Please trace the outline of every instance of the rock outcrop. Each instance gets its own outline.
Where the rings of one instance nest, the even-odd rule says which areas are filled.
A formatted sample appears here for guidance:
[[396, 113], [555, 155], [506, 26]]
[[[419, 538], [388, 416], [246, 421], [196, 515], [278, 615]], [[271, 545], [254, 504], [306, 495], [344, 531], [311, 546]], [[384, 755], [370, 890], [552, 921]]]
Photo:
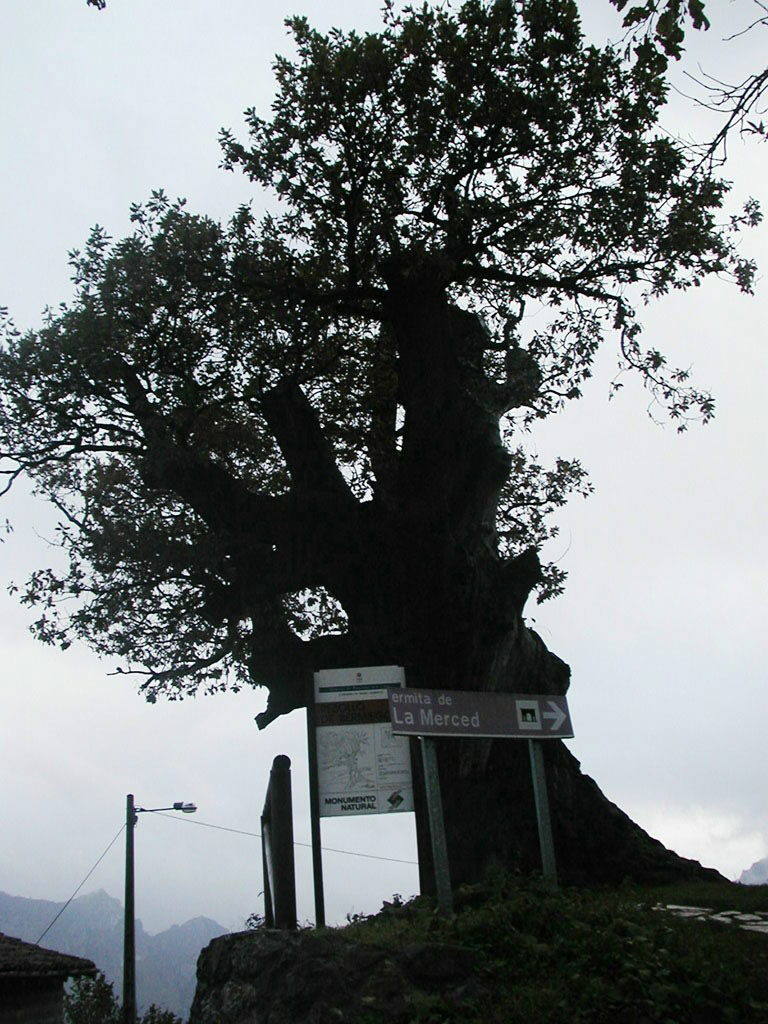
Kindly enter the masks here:
[[202, 953], [198, 962], [198, 985], [188, 1024], [307, 1024], [359, 1024], [369, 1017], [401, 1024], [411, 1019], [417, 1006], [451, 1003], [453, 1010], [486, 994], [477, 978], [478, 955], [463, 946], [444, 943], [417, 943], [396, 952], [354, 941], [337, 931], [302, 931], [293, 933], [259, 929], [223, 936], [212, 941]]

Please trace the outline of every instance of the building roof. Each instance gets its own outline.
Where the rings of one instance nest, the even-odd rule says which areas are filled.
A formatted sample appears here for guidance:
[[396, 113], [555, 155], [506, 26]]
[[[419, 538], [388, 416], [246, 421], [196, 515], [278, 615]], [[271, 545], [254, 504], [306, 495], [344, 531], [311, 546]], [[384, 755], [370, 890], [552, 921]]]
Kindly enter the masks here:
[[72, 976], [95, 974], [96, 968], [93, 962], [87, 959], [50, 950], [0, 933], [0, 979], [12, 977], [59, 977], [64, 978]]

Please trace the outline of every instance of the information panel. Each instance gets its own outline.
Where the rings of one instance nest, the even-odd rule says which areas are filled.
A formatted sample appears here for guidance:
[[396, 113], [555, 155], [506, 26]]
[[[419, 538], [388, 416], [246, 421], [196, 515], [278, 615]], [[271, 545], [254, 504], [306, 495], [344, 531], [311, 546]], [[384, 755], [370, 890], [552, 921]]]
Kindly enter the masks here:
[[319, 814], [325, 816], [391, 813], [414, 810], [409, 743], [408, 738], [393, 735], [389, 714], [388, 693], [405, 685], [404, 670], [398, 666], [375, 666], [360, 668], [325, 670], [315, 673], [315, 712]]

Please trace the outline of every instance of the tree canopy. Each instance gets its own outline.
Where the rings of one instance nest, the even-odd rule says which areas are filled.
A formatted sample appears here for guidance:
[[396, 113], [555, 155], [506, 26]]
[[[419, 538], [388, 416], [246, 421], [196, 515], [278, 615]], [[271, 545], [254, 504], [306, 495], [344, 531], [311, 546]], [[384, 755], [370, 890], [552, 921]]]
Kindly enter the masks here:
[[[656, 402], [684, 428], [691, 417], [711, 418], [714, 403], [656, 350], [644, 348], [632, 301], [692, 287], [714, 273], [750, 290], [755, 267], [736, 252], [736, 233], [760, 218], [755, 203], [736, 216], [723, 214], [729, 184], [658, 125], [667, 87], [655, 51], [587, 44], [571, 0], [469, 0], [461, 5], [387, 10], [381, 33], [317, 32], [301, 17], [290, 20], [297, 56], [276, 61], [277, 93], [269, 115], [246, 112], [247, 137], [222, 132], [224, 164], [272, 191], [274, 207], [262, 217], [243, 207], [223, 226], [158, 193], [132, 209], [133, 233], [118, 241], [96, 226], [82, 251], [72, 253], [74, 299], [46, 315], [42, 328], [20, 333], [7, 318], [0, 358], [0, 454], [7, 487], [22, 475], [61, 512], [58, 536], [68, 567], [39, 570], [21, 590], [22, 600], [41, 609], [33, 630], [42, 640], [66, 647], [76, 638], [142, 676], [148, 699], [246, 683], [271, 685], [275, 714], [301, 703], [298, 685], [285, 669], [351, 656], [346, 641], [375, 631], [354, 590], [396, 529], [461, 550], [464, 569], [485, 558], [495, 574], [484, 601], [520, 586], [518, 613], [532, 585], [545, 597], [560, 592], [564, 575], [532, 554], [553, 531], [547, 514], [589, 486], [579, 461], [563, 459], [547, 469], [528, 458], [524, 431], [580, 395], [599, 346], [616, 343], [620, 369], [638, 371]], [[409, 628], [391, 597], [392, 636]], [[532, 327], [524, 312], [534, 304], [549, 312]]]
[[[683, 54], [687, 29], [708, 30], [710, 26], [705, 0], [644, 0], [630, 5], [630, 0], [609, 0], [618, 11], [624, 12], [623, 23], [633, 43], [643, 46], [648, 57], [656, 50], [655, 58], [662, 69], [668, 58], [680, 59]], [[698, 83], [704, 91], [697, 100], [711, 109], [725, 113], [725, 120], [709, 144], [710, 155], [718, 151], [734, 128], [744, 133], [766, 136], [768, 131], [762, 118], [765, 112], [763, 104], [768, 86], [768, 68], [757, 68], [739, 82], [729, 83], [710, 73], [702, 72]], [[726, 38], [732, 39], [757, 27], [768, 28], [768, 5], [762, 0], [752, 0], [758, 15], [750, 22]], [[87, 4], [103, 11], [107, 5], [106, 0], [86, 0]]]

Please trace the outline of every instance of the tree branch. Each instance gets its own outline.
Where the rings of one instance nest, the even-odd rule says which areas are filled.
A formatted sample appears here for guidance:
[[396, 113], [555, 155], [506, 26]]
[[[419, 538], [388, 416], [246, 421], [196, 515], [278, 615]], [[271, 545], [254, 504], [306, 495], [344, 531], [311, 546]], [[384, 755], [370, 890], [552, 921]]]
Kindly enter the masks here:
[[357, 504], [337, 464], [333, 450], [321, 427], [317, 414], [304, 393], [295, 381], [286, 379], [262, 397], [261, 404], [266, 421], [282, 452], [292, 478], [292, 490], [298, 493], [319, 492], [328, 495], [333, 495], [347, 505]]
[[514, 557], [507, 559], [501, 564], [498, 582], [498, 607], [515, 618], [520, 615], [531, 591], [542, 579], [541, 565], [537, 550], [531, 547]]
[[283, 521], [286, 511], [286, 501], [281, 498], [252, 491], [246, 484], [212, 459], [174, 441], [172, 428], [150, 401], [134, 369], [121, 357], [110, 361], [111, 367], [124, 385], [130, 409], [141, 427], [146, 441], [146, 451], [141, 472], [142, 478], [149, 487], [172, 490], [184, 500], [211, 528], [251, 534], [265, 541], [273, 541], [277, 526]]

